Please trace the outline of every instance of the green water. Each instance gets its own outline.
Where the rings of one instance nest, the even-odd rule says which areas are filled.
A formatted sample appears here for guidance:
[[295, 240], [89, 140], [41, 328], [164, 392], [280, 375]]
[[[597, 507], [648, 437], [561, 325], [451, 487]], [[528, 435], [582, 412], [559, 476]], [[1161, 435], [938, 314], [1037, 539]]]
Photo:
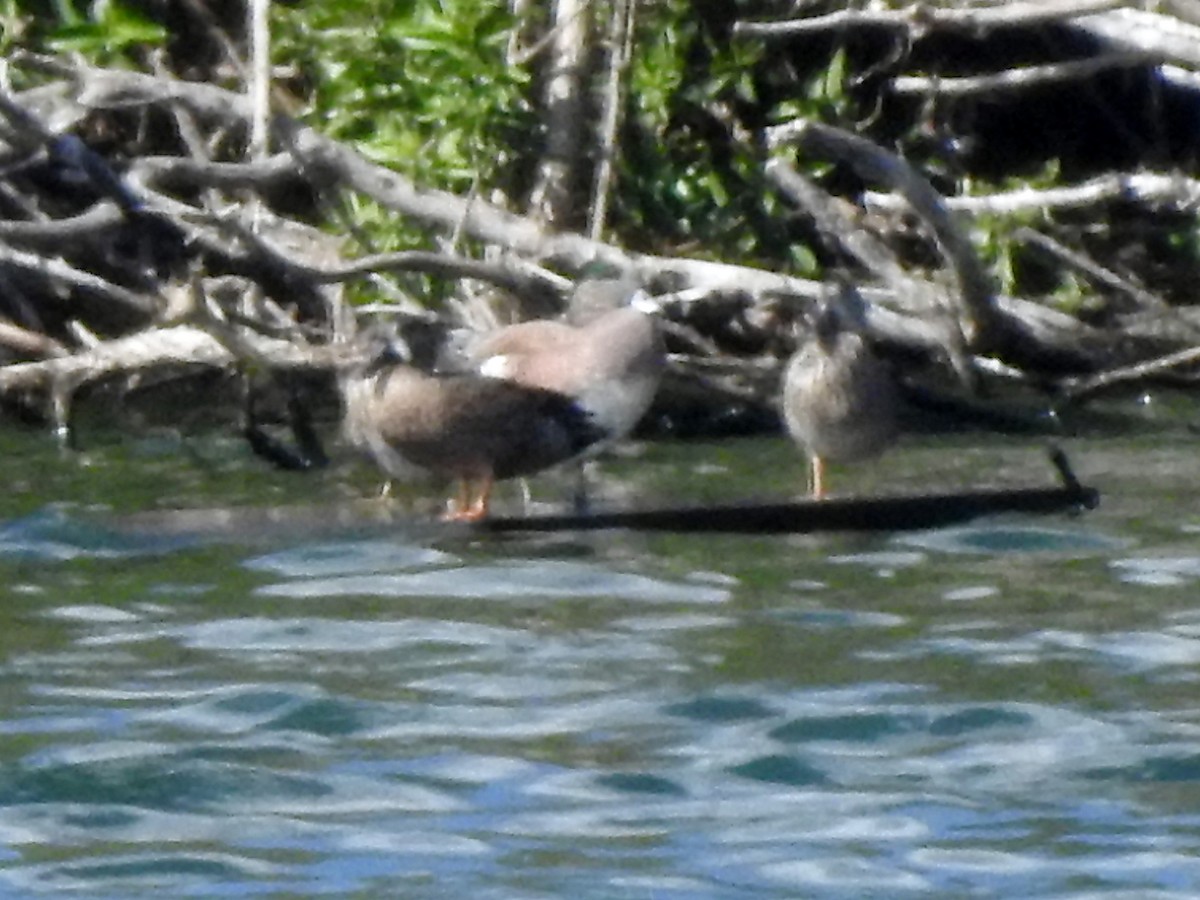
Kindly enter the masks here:
[[[364, 502], [379, 478], [350, 460], [311, 474], [272, 472], [236, 441], [207, 437], [91, 435], [79, 452], [61, 452], [43, 435], [10, 429], [0, 436], [8, 486], [0, 512], [0, 895], [113, 897], [222, 895], [408, 897], [1194, 897], [1200, 890], [1200, 706], [1195, 701], [1200, 660], [1200, 520], [1195, 442], [1186, 429], [1064, 442], [1081, 478], [1102, 490], [1102, 506], [1081, 516], [1004, 517], [926, 533], [747, 537], [616, 532], [496, 537], [431, 522], [437, 488], [405, 489], [391, 505]], [[783, 440], [643, 444], [604, 464], [596, 480], [597, 504], [628, 507], [799, 495], [804, 467]], [[1053, 484], [1040, 443], [963, 434], [952, 438], [913, 437], [881, 463], [833, 472], [833, 490], [860, 493]], [[567, 476], [534, 480], [533, 502], [554, 507], [570, 490]], [[501, 511], [520, 508], [518, 488], [501, 491]]]

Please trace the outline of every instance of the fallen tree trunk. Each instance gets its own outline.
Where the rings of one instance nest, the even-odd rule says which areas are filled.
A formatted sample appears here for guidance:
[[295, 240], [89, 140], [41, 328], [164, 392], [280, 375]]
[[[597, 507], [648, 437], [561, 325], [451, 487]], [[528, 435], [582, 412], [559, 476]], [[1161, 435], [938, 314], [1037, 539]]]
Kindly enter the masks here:
[[493, 533], [574, 531], [619, 529], [689, 533], [785, 534], [833, 531], [898, 531], [937, 528], [985, 516], [1005, 513], [1052, 514], [1095, 508], [1099, 501], [1098, 491], [1080, 484], [1071, 472], [1063, 454], [1055, 450], [1054, 461], [1064, 482], [1059, 487], [999, 489], [940, 494], [844, 498], [786, 503], [747, 504], [518, 517], [492, 517], [474, 526]]

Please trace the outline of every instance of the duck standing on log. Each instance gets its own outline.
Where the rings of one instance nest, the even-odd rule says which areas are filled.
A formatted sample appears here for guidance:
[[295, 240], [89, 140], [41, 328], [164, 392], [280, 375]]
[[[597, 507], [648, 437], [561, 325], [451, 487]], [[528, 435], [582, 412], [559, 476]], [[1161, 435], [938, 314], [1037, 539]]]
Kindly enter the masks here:
[[476, 521], [487, 517], [494, 481], [532, 474], [577, 456], [608, 435], [606, 431], [576, 399], [561, 393], [470, 373], [429, 374], [413, 365], [411, 347], [398, 335], [385, 340], [375, 335], [365, 362], [343, 376], [342, 389], [346, 409], [344, 427], [350, 441], [366, 450], [389, 477], [405, 479], [422, 470], [455, 480], [459, 487], [443, 518], [450, 521]]
[[[468, 340], [451, 367], [527, 387], [549, 391], [569, 397], [588, 414], [603, 436], [584, 451], [588, 458], [628, 436], [648, 410], [656, 394], [667, 361], [657, 318], [659, 307], [635, 278], [593, 265], [576, 285], [563, 318], [535, 320], [510, 325]], [[582, 512], [588, 507], [582, 478], [575, 495], [575, 510]]]
[[605, 438], [589, 450], [594, 452], [629, 435], [653, 402], [665, 365], [665, 351], [656, 318], [658, 307], [633, 277], [622, 277], [586, 277], [577, 284], [563, 318], [528, 321], [507, 326], [479, 337], [464, 350], [468, 364], [482, 375], [569, 396], [590, 413], [595, 423], [605, 431]]
[[822, 300], [816, 312], [811, 335], [798, 347], [785, 368], [781, 408], [788, 433], [807, 453], [810, 463], [810, 486], [813, 499], [820, 500], [826, 497], [825, 465], [827, 461], [855, 461], [879, 455], [898, 438], [898, 390], [890, 368], [876, 356], [864, 334], [865, 320], [863, 299], [847, 285], [838, 293]]

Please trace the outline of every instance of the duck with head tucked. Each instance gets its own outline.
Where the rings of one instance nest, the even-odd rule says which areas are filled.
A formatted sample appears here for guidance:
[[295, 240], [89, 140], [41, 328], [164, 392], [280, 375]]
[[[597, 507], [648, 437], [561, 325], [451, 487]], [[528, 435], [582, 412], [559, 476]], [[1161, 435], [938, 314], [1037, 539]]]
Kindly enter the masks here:
[[493, 483], [498, 480], [532, 474], [576, 456], [607, 434], [585, 407], [563, 393], [469, 373], [430, 374], [413, 365], [411, 348], [401, 337], [372, 335], [366, 361], [343, 377], [342, 388], [346, 406], [345, 431], [352, 442], [366, 449], [387, 476], [406, 479], [419, 469], [457, 481], [458, 490], [443, 518], [452, 521], [477, 521], [487, 516]]
[[665, 351], [656, 316], [659, 308], [635, 278], [599, 264], [586, 268], [572, 295], [562, 319], [529, 321], [507, 326], [477, 338], [465, 351], [467, 364], [483, 376], [567, 395], [591, 415], [593, 421], [604, 433], [603, 439], [588, 449], [591, 454], [629, 435], [644, 415], [654, 398], [665, 367]]
[[810, 461], [810, 485], [813, 499], [822, 500], [826, 495], [825, 461], [854, 461], [878, 455], [894, 442], [898, 434], [897, 407], [900, 395], [889, 367], [875, 355], [865, 335], [865, 312], [863, 299], [847, 285], [838, 294], [823, 299], [817, 308], [810, 337], [799, 346], [785, 368], [781, 408], [788, 433], [806, 452]]

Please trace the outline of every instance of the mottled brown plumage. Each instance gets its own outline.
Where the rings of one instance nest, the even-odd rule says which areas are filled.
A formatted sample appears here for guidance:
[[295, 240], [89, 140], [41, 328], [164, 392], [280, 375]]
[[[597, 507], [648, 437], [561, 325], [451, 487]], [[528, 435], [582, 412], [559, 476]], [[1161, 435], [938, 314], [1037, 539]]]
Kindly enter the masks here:
[[472, 374], [435, 375], [423, 372], [405, 363], [376, 356], [370, 366], [349, 376], [343, 383], [346, 411], [345, 429], [351, 441], [365, 448], [390, 477], [407, 478], [420, 469], [457, 480], [461, 486], [446, 519], [475, 520], [486, 516], [493, 481], [532, 474], [577, 455], [604, 435], [584, 409], [562, 394]]
[[861, 300], [855, 295], [845, 294], [825, 302], [817, 317], [812, 336], [798, 348], [787, 365], [784, 377], [782, 408], [787, 431], [809, 456], [811, 489], [814, 499], [824, 499], [826, 486], [824, 470], [826, 461], [854, 461], [877, 455], [895, 441], [898, 431], [897, 415], [898, 391], [889, 367], [876, 356], [860, 330]]

